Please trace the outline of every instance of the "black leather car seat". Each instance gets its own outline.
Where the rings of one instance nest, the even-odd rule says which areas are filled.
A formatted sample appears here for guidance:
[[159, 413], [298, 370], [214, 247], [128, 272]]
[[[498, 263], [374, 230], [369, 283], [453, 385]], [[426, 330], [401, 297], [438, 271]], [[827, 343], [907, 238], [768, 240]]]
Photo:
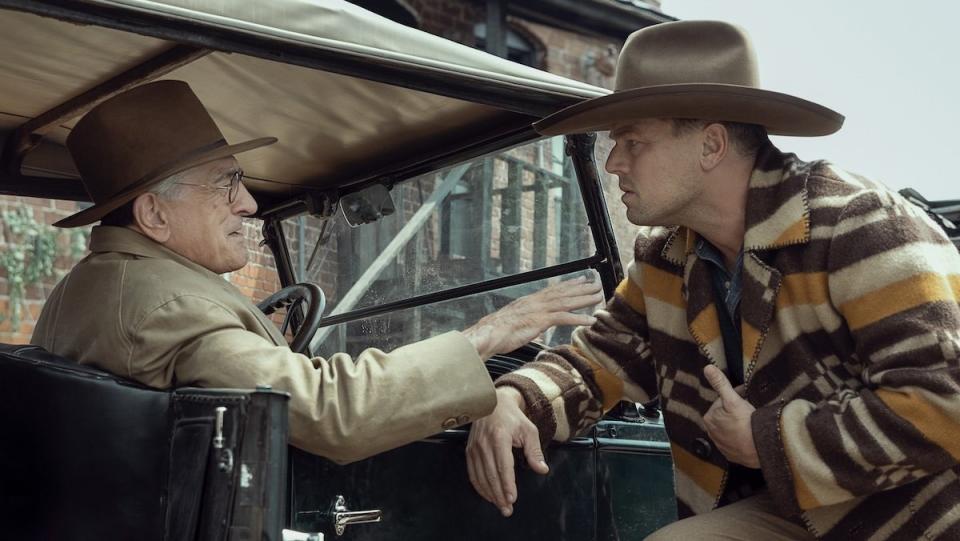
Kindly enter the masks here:
[[[267, 390], [249, 391], [196, 389], [155, 390], [56, 356], [37, 347], [0, 345], [0, 531], [4, 539], [67, 539], [208, 540], [233, 538], [270, 539], [279, 537], [283, 516], [286, 464], [286, 395]], [[221, 415], [222, 439], [217, 442], [217, 408]]]

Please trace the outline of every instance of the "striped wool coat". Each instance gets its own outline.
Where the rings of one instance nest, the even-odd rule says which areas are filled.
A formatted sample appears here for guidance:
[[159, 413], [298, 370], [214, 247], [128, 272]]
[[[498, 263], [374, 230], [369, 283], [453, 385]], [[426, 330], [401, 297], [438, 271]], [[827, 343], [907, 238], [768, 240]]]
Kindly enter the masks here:
[[[751, 421], [764, 477], [777, 506], [822, 539], [960, 539], [960, 308], [960, 258], [949, 240], [919, 209], [878, 185], [839, 170], [825, 162], [805, 163], [770, 146], [761, 152], [749, 184], [745, 230], [741, 320], [746, 397], [757, 409]], [[728, 477], [729, 463], [710, 443], [702, 418], [718, 396], [702, 376], [705, 364], [727, 367], [708, 266], [693, 253], [697, 234], [683, 228], [650, 228], [640, 234], [626, 277], [593, 326], [575, 331], [572, 345], [546, 351], [536, 361], [497, 382], [520, 390], [544, 439], [564, 440], [587, 429], [621, 398], [641, 402], [659, 396], [674, 459], [676, 493], [681, 517], [709, 511], [717, 505]]]

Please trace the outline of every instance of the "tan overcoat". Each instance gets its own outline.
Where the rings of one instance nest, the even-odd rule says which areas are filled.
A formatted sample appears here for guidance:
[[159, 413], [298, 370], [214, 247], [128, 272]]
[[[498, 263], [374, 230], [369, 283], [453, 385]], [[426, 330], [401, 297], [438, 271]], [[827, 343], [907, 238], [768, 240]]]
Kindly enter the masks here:
[[273, 323], [228, 281], [130, 229], [101, 226], [93, 228], [89, 254], [55, 287], [40, 316], [32, 342], [52, 352], [158, 388], [185, 386], [247, 388], [264, 385], [290, 393], [290, 442], [299, 448], [343, 462], [353, 461], [416, 440], [490, 413], [496, 403], [492, 383], [476, 350], [461, 333], [451, 332], [386, 353], [370, 348], [354, 358], [339, 353], [326, 360], [293, 353]]

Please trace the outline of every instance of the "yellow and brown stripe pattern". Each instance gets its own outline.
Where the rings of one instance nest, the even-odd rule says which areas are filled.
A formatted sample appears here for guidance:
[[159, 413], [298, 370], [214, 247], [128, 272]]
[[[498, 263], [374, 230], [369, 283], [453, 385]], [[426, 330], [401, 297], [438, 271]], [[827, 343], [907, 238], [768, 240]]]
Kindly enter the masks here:
[[[768, 488], [783, 510], [801, 520], [813, 534], [824, 539], [960, 539], [960, 257], [941, 231], [921, 211], [879, 185], [821, 162], [805, 163], [770, 146], [759, 155], [748, 193], [741, 315], [746, 398], [757, 407], [752, 426]], [[564, 439], [584, 430], [619, 399], [643, 401], [659, 396], [672, 446], [680, 516], [709, 511], [718, 503], [730, 464], [708, 445], [702, 418], [716, 396], [701, 374], [706, 363], [727, 366], [707, 267], [692, 253], [696, 233], [683, 229], [650, 228], [641, 232], [629, 273], [592, 327], [575, 330], [573, 346], [543, 352], [537, 361], [497, 382], [519, 388], [544, 439]]]

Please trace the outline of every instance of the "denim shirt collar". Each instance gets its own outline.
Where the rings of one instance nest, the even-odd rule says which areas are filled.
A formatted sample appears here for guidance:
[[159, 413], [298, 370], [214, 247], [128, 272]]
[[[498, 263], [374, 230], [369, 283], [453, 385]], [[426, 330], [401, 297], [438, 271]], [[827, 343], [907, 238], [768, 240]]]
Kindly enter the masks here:
[[709, 263], [714, 284], [715, 290], [724, 294], [723, 302], [728, 314], [732, 320], [736, 321], [735, 315], [742, 296], [742, 273], [744, 253], [742, 247], [737, 256], [732, 273], [728, 270], [722, 253], [713, 245], [702, 237], [697, 239], [695, 247], [695, 253], [702, 260]]

